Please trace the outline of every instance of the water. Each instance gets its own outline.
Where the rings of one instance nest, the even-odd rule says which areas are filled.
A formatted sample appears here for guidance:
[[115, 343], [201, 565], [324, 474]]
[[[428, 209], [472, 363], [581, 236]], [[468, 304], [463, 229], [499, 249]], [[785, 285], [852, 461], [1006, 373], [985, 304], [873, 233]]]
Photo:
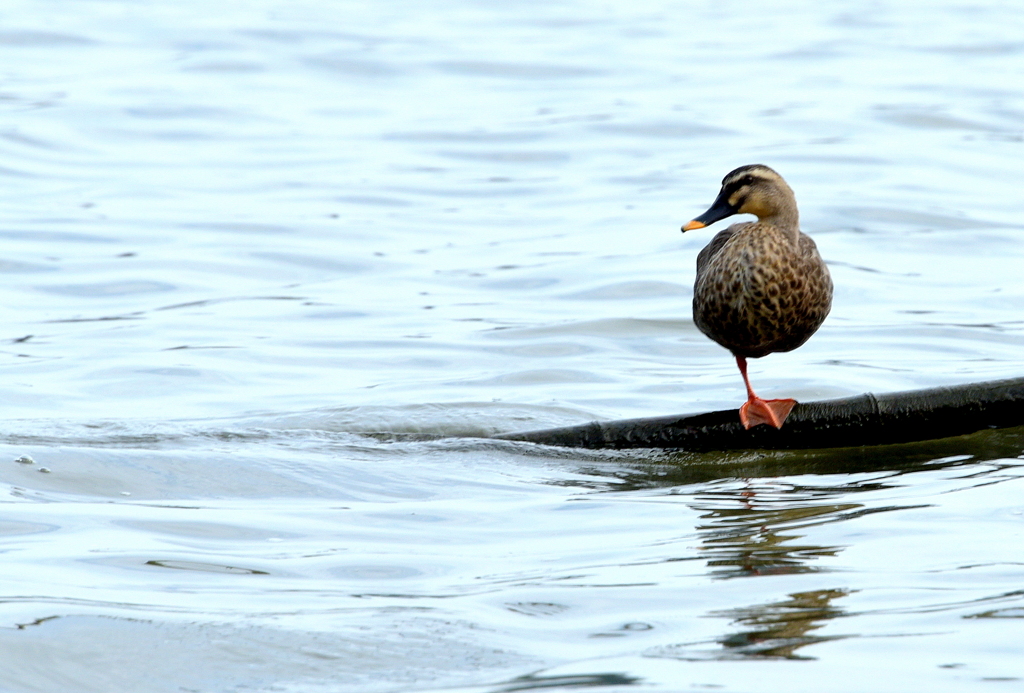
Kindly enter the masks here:
[[0, 397], [3, 401], [0, 626], [2, 691], [519, 691], [533, 689], [792, 691], [1020, 690], [1022, 665], [1024, 432], [995, 430], [947, 441], [875, 449], [712, 455], [578, 452], [481, 439], [494, 432], [737, 406], [744, 392], [731, 357], [693, 328], [688, 307], [696, 254], [712, 235], [678, 228], [709, 205], [725, 172], [758, 161], [779, 169], [797, 192], [803, 223], [829, 263], [837, 289], [832, 316], [805, 347], [751, 364], [760, 394], [815, 399], [1020, 376], [1024, 370], [1020, 163], [1024, 150], [1024, 19], [1011, 3], [503, 3], [191, 2], [9, 0], [0, 11]]

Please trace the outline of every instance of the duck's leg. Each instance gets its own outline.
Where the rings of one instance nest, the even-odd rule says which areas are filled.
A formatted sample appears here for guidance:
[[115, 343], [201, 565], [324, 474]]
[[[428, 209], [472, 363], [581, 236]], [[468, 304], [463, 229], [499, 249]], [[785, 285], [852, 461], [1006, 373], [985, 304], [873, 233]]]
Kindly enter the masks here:
[[744, 381], [748, 395], [748, 400], [740, 407], [739, 412], [741, 422], [747, 430], [759, 424], [768, 424], [780, 429], [797, 401], [791, 399], [782, 399], [764, 400], [757, 396], [751, 386], [748, 377], [746, 359], [740, 356], [736, 356], [736, 361]]

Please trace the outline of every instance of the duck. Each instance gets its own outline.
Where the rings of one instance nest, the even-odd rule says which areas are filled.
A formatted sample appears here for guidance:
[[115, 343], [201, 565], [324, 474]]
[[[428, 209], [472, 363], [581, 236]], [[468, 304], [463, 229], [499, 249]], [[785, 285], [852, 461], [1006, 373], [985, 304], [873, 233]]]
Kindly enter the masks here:
[[792, 351], [805, 343], [820, 327], [831, 310], [834, 283], [813, 239], [801, 232], [795, 194], [779, 173], [762, 163], [738, 167], [724, 177], [719, 194], [709, 209], [682, 226], [683, 233], [703, 228], [735, 214], [753, 214], [758, 220], [733, 224], [718, 233], [698, 254], [692, 306], [694, 322], [701, 332], [733, 354], [747, 390], [747, 400], [739, 409], [739, 419], [745, 429], [764, 424], [780, 429], [797, 402], [792, 399], [761, 399], [753, 390], [747, 372], [747, 359], [760, 358], [772, 353]]

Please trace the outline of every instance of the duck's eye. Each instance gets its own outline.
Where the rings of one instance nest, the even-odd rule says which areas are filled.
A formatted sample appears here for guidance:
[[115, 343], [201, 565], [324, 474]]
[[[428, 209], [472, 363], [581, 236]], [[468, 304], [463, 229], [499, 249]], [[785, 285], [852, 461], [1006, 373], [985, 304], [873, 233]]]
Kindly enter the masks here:
[[740, 181], [741, 185], [753, 185], [754, 181], [754, 177], [750, 175], [747, 175]]

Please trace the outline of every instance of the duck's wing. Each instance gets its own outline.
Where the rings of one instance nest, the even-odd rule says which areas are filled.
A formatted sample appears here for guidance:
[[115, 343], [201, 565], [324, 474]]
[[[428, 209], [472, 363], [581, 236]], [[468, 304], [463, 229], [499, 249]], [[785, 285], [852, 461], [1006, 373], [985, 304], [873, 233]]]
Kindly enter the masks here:
[[821, 257], [813, 240], [802, 233], [799, 239], [799, 248], [803, 264], [801, 273], [804, 281], [804, 302], [820, 312], [822, 321], [830, 310], [833, 293], [833, 285], [827, 265]]

